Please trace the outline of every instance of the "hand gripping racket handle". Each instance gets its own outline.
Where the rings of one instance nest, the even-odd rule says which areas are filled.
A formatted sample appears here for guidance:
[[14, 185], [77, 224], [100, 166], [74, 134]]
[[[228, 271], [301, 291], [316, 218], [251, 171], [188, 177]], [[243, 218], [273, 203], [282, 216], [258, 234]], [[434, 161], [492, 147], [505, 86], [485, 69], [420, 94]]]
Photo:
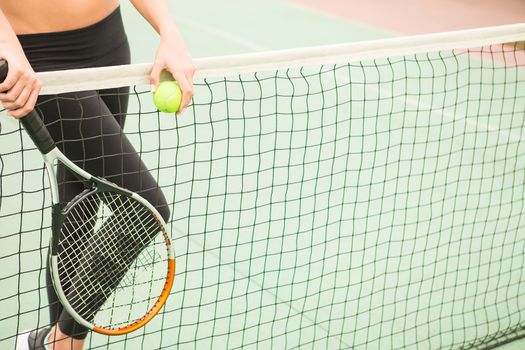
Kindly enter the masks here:
[[[37, 112], [34, 110], [28, 114], [20, 120], [23, 126], [35, 144], [42, 154], [46, 154], [54, 148], [55, 148], [55, 143]], [[6, 79], [8, 71], [8, 63], [4, 60], [0, 60], [0, 84]]]

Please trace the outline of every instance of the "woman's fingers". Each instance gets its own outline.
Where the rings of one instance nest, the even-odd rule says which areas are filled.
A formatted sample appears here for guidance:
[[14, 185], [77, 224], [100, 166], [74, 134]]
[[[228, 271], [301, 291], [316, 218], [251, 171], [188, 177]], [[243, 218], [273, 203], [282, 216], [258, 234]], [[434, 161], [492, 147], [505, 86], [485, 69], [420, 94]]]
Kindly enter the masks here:
[[179, 84], [182, 92], [182, 99], [180, 108], [178, 114], [180, 114], [184, 112], [190, 103], [192, 98], [194, 94], [193, 85], [193, 80], [194, 68], [188, 68], [183, 70], [174, 69], [175, 72], [172, 72], [172, 74]]
[[0, 84], [0, 101], [9, 114], [17, 119], [25, 116], [32, 110], [34, 109], [41, 86], [40, 82], [29, 64], [24, 65], [18, 62], [10, 63], [14, 61], [12, 59], [9, 63], [8, 74], [5, 81]]
[[153, 88], [158, 85], [161, 71], [166, 70], [170, 72], [175, 80], [177, 80], [182, 91], [182, 99], [178, 114], [183, 113], [190, 103], [194, 93], [193, 86], [193, 79], [195, 72], [195, 67], [190, 54], [186, 49], [183, 42], [178, 37], [178, 35], [168, 35], [161, 38], [160, 44], [158, 48], [150, 78], [150, 82]]

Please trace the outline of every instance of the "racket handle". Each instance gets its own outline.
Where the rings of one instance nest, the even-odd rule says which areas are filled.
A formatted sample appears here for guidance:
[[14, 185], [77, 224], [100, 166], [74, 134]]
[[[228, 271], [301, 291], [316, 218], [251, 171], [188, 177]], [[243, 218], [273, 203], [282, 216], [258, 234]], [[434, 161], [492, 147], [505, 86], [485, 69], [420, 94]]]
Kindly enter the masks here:
[[[35, 144], [42, 154], [46, 154], [54, 148], [55, 148], [55, 143], [37, 112], [34, 110], [28, 114], [24, 117], [19, 120]], [[7, 61], [0, 59], [0, 84], [6, 79], [8, 71], [8, 65]]]
[[0, 59], [0, 83], [3, 83], [7, 76], [8, 70], [7, 61]]
[[37, 112], [34, 110], [28, 114], [24, 117], [19, 120], [39, 150], [42, 154], [46, 154], [55, 148], [55, 143]]

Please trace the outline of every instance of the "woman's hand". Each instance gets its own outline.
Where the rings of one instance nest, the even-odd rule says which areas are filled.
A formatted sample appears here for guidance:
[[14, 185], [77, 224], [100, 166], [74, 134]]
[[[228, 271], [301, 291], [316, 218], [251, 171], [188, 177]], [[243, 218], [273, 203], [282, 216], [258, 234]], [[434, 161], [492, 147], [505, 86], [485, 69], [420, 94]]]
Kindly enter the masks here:
[[36, 101], [40, 92], [40, 82], [28, 61], [14, 32], [2, 11], [0, 10], [0, 42], [0, 58], [7, 61], [8, 67], [7, 78], [0, 85], [0, 101], [9, 114], [16, 118], [21, 118], [25, 116], [35, 108]]
[[0, 48], [0, 57], [8, 62], [8, 74], [6, 80], [0, 84], [0, 101], [9, 114], [17, 119], [25, 116], [34, 109], [40, 90], [41, 84], [20, 47], [12, 47], [8, 46]]
[[159, 83], [160, 74], [162, 70], [166, 70], [170, 72], [178, 83], [182, 91], [182, 99], [180, 108], [178, 114], [183, 113], [189, 104], [193, 95], [193, 78], [195, 71], [195, 67], [190, 54], [187, 50], [183, 41], [179, 33], [175, 30], [168, 33], [161, 33], [159, 45], [154, 62], [150, 78], [153, 92]]
[[41, 85], [36, 75], [28, 61], [18, 40], [16, 35], [6, 17], [0, 9], [0, 59], [6, 60], [8, 64], [8, 73], [4, 82], [0, 83], [0, 101], [9, 114], [15, 118], [19, 118], [23, 117], [33, 110], [37, 100]]
[[161, 70], [167, 70], [178, 82], [183, 94], [180, 108], [178, 114], [183, 113], [189, 104], [193, 94], [193, 77], [195, 72], [195, 68], [191, 56], [185, 47], [184, 40], [174, 24], [169, 7], [166, 0], [130, 0], [143, 17], [148, 21], [160, 36], [160, 43], [156, 55], [150, 77], [150, 81], [153, 91], [158, 87]]

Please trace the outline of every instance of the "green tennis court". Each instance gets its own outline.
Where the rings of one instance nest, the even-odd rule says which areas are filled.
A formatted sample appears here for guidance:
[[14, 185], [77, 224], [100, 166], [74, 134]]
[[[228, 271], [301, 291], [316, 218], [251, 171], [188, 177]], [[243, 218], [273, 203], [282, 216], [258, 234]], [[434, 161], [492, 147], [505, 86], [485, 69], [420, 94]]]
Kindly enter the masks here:
[[[524, 336], [525, 312], [523, 209], [525, 149], [523, 142], [525, 106], [525, 67], [520, 60], [524, 45], [504, 42], [479, 48], [444, 50], [368, 58], [345, 64], [331, 63], [198, 78], [192, 106], [181, 117], [156, 113], [147, 84], [134, 86], [125, 130], [154, 174], [172, 206], [171, 228], [177, 256], [177, 273], [174, 290], [163, 313], [143, 329], [122, 337], [89, 336], [89, 349], [253, 348], [300, 349], [487, 349]], [[0, 272], [0, 348], [13, 348], [17, 333], [48, 323], [44, 267], [50, 223], [50, 200], [39, 154], [14, 122], [3, 115], [0, 142], [1, 199]], [[172, 6], [177, 22], [196, 58], [391, 38], [394, 34], [280, 1], [233, 1], [188, 3]], [[152, 61], [156, 37], [127, 3], [122, 5], [135, 63]]]

